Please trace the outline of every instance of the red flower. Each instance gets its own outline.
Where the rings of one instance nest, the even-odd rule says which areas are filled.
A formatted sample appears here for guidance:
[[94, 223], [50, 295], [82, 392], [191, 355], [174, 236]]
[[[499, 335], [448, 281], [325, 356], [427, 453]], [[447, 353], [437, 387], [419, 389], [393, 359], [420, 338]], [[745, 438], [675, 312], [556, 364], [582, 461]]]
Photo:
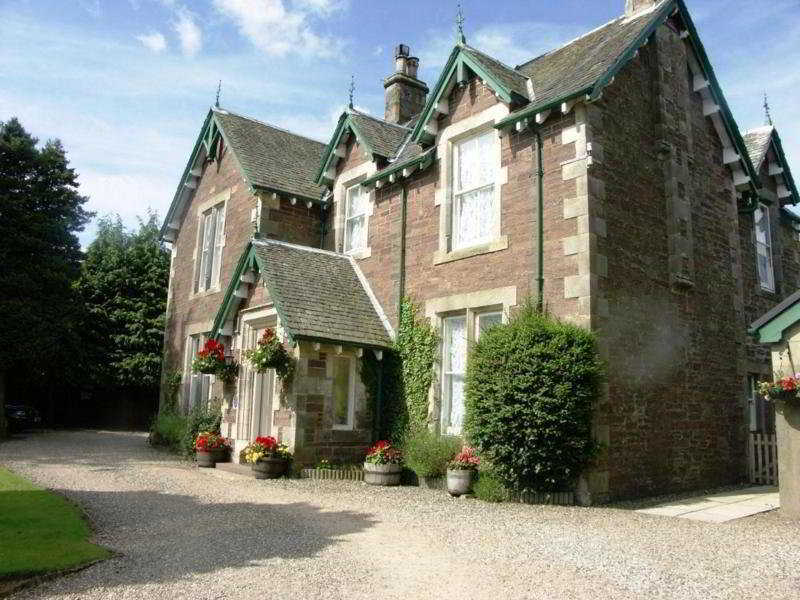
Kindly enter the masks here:
[[259, 444], [263, 446], [267, 452], [272, 452], [276, 450], [278, 445], [277, 441], [274, 437], [270, 436], [260, 436], [255, 439], [255, 443]]
[[797, 388], [797, 380], [792, 377], [785, 377], [780, 380], [779, 384], [784, 391], [795, 391]]

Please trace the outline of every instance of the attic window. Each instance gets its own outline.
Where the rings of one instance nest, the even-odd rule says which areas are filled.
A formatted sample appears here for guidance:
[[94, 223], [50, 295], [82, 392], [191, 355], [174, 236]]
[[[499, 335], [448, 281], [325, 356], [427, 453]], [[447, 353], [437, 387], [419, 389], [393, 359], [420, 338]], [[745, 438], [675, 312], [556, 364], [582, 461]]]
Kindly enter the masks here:
[[755, 238], [757, 266], [759, 281], [761, 289], [770, 292], [775, 292], [775, 286], [773, 266], [770, 219], [768, 207], [760, 203], [754, 214]]

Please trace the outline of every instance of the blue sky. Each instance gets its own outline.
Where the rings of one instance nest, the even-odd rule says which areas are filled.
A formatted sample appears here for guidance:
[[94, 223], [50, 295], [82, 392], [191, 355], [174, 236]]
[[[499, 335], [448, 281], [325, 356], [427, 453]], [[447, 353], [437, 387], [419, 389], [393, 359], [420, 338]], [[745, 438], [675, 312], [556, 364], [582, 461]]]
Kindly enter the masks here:
[[[356, 106], [383, 116], [382, 78], [390, 73], [393, 45], [406, 42], [421, 61], [421, 77], [432, 86], [454, 42], [455, 0], [69, 0], [0, 0], [0, 121], [16, 115], [35, 136], [62, 139], [92, 209], [101, 214], [118, 212], [129, 225], [151, 208], [164, 215], [209, 106], [213, 103], [218, 79], [222, 79], [222, 106], [325, 141], [346, 103], [351, 72], [356, 78]], [[768, 92], [773, 114], [794, 172], [800, 178], [800, 124], [795, 93], [800, 86], [800, 0], [686, 0], [741, 130], [764, 125], [762, 94]], [[463, 0], [467, 42], [510, 64], [517, 64], [564, 43], [616, 17], [624, 9], [624, 0], [503, 1]], [[80, 238], [85, 245], [93, 238], [93, 225]]]

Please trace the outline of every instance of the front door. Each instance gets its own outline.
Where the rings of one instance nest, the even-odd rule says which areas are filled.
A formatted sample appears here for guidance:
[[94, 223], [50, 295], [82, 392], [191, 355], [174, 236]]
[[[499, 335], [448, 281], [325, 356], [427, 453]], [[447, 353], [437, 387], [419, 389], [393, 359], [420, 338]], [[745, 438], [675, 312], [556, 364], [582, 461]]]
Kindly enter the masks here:
[[261, 436], [266, 436], [271, 435], [272, 428], [271, 425], [272, 421], [271, 417], [273, 409], [272, 405], [274, 386], [275, 371], [271, 369], [263, 373], [254, 373], [254, 384], [252, 387], [252, 395], [251, 404], [252, 408], [251, 431], [251, 439]]
[[[239, 409], [237, 417], [237, 439], [249, 441], [261, 436], [271, 435], [272, 429], [273, 399], [275, 388], [275, 371], [271, 369], [263, 373], [257, 373], [246, 359], [241, 361], [241, 373], [239, 381]], [[241, 350], [253, 349], [268, 326], [274, 327], [274, 318], [272, 321], [244, 322], [241, 335]]]

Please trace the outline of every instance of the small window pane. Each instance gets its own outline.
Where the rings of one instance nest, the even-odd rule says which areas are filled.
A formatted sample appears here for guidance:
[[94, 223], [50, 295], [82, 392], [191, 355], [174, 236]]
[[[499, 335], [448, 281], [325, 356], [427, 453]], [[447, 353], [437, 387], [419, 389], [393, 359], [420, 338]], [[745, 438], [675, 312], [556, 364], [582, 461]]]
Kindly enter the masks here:
[[756, 256], [758, 275], [761, 288], [771, 292], [775, 290], [775, 284], [772, 258], [771, 237], [771, 232], [768, 208], [761, 203], [754, 213], [755, 242], [756, 250]]
[[502, 323], [502, 312], [488, 312], [477, 315], [476, 339], [479, 339], [483, 332], [491, 327]]
[[466, 191], [494, 183], [494, 165], [496, 158], [493, 153], [494, 132], [490, 131], [460, 143], [457, 147], [457, 158], [458, 170], [456, 184], [457, 191]]
[[350, 365], [351, 359], [347, 358], [335, 358], [333, 364], [333, 398], [334, 426], [345, 427], [351, 426], [351, 406], [352, 400], [351, 396]]
[[467, 247], [491, 240], [493, 232], [495, 217], [494, 196], [494, 186], [463, 194], [456, 197], [456, 225], [454, 233], [454, 248], [460, 248]]
[[467, 355], [466, 316], [444, 318], [443, 347], [443, 381], [441, 414], [442, 428], [443, 433], [450, 434], [459, 434], [463, 423], [464, 411], [464, 376], [466, 369]]

